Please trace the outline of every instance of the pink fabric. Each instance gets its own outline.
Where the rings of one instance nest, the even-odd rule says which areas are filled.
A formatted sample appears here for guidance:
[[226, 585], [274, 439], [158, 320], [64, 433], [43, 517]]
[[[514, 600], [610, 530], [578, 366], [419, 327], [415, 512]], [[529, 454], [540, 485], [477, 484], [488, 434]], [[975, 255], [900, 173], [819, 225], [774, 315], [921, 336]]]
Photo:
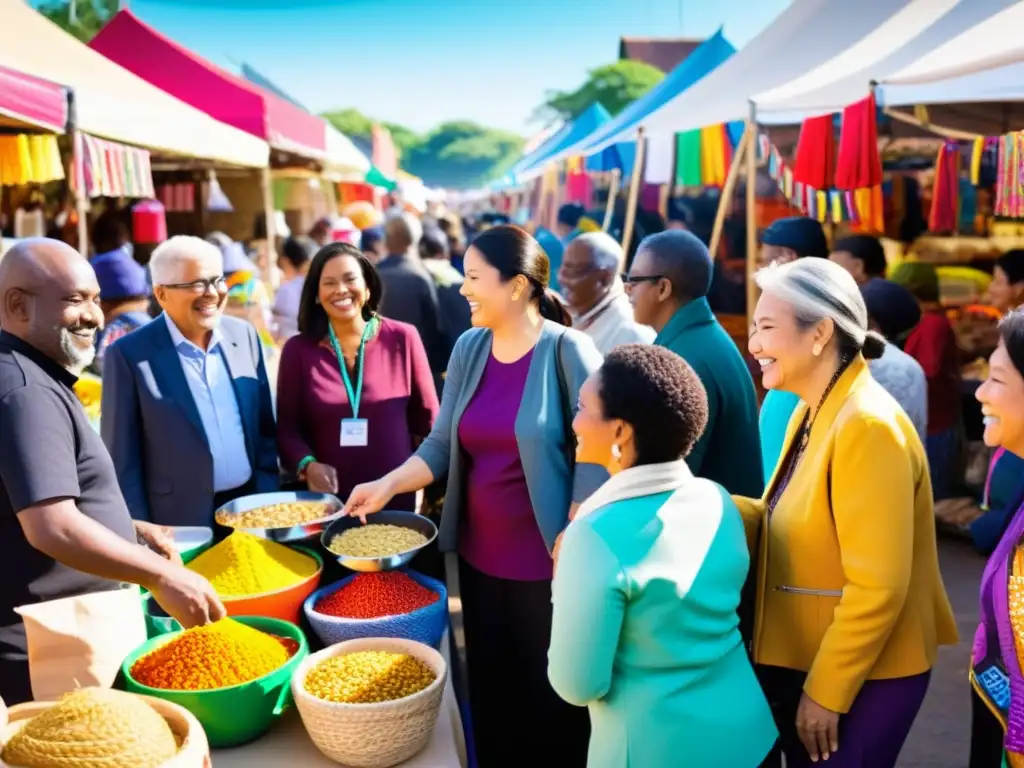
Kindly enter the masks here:
[[68, 117], [67, 106], [67, 98], [63, 87], [5, 67], [0, 67], [0, 113], [61, 133], [65, 131]]
[[127, 10], [122, 10], [99, 31], [89, 46], [158, 88], [198, 109], [213, 118], [265, 140], [277, 148], [307, 155], [319, 156], [326, 152], [326, 125], [321, 119], [201, 58], [145, 24]]
[[392, 179], [396, 177], [398, 169], [398, 157], [397, 150], [390, 132], [387, 128], [379, 125], [372, 125], [372, 164], [385, 176]]

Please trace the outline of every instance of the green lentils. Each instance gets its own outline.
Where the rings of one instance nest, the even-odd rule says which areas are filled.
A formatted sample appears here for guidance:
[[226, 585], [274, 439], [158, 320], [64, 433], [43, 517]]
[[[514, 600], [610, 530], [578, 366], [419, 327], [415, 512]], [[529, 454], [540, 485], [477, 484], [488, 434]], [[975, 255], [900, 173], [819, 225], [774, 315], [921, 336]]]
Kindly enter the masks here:
[[305, 690], [313, 696], [330, 702], [353, 704], [369, 704], [398, 700], [415, 694], [429, 687], [436, 679], [436, 674], [427, 664], [412, 655], [385, 651], [358, 651], [327, 659], [317, 664], [307, 673], [304, 683]]
[[383, 557], [405, 552], [423, 546], [428, 539], [421, 533], [413, 529], [395, 525], [370, 523], [345, 530], [331, 539], [328, 548], [334, 554], [352, 557]]

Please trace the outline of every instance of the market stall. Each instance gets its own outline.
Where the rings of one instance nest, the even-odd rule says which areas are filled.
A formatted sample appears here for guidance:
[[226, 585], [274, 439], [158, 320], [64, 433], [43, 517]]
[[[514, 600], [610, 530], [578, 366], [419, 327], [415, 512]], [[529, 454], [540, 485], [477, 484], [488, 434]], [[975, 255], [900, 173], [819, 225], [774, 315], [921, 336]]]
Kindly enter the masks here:
[[[216, 510], [213, 528], [169, 528], [187, 568], [207, 579], [224, 604], [228, 618], [186, 630], [164, 612], [151, 595], [133, 590], [117, 592], [117, 614], [78, 616], [72, 624], [59, 621], [64, 609], [50, 602], [18, 608], [25, 622], [35, 702], [10, 709], [13, 730], [0, 723], [0, 752], [5, 760], [45, 749], [59, 755], [74, 754], [78, 738], [115, 759], [142, 748], [136, 736], [148, 716], [152, 738], [159, 740], [160, 723], [137, 705], [147, 703], [172, 726], [177, 722], [177, 767], [219, 766], [353, 765], [381, 768], [467, 768], [466, 745], [454, 689], [449, 639], [449, 601], [444, 584], [407, 568], [409, 561], [435, 538], [438, 530], [428, 518], [411, 512], [382, 511], [366, 524], [343, 515], [341, 502], [331, 495], [305, 492], [259, 494], [238, 499]], [[131, 723], [104, 732], [111, 717], [128, 719]], [[59, 758], [46, 764], [60, 768], [66, 764]], [[173, 739], [161, 748], [174, 753]]]

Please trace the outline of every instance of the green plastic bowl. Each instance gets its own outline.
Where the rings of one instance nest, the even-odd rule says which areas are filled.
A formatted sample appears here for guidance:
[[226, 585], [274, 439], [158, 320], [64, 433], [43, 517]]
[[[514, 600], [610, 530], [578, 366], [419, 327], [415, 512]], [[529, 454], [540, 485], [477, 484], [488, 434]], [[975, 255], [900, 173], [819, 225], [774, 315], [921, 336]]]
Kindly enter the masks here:
[[169, 633], [181, 631], [182, 627], [178, 621], [167, 614], [157, 603], [150, 592], [142, 595], [143, 609], [148, 638], [152, 639]]
[[137, 660], [176, 637], [180, 632], [164, 634], [149, 640], [129, 655], [122, 664], [121, 679], [126, 691], [155, 697], [178, 704], [192, 713], [202, 725], [212, 748], [227, 748], [251, 742], [266, 733], [273, 723], [292, 702], [290, 680], [295, 668], [308, 654], [308, 645], [303, 633], [295, 624], [277, 619], [242, 616], [233, 619], [258, 630], [296, 641], [300, 647], [286, 664], [260, 678], [230, 687], [199, 691], [178, 691], [152, 688], [137, 682], [131, 676], [131, 669]]

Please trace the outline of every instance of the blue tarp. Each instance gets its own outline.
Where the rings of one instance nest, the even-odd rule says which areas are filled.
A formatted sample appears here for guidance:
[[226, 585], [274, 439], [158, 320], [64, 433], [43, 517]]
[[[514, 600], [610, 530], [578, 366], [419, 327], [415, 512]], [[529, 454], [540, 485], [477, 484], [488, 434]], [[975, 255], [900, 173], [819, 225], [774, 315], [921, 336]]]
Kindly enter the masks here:
[[565, 156], [582, 154], [591, 156], [619, 143], [632, 141], [638, 128], [648, 116], [710, 73], [737, 51], [725, 38], [720, 28], [712, 37], [708, 39], [689, 55], [659, 83], [612, 119], [602, 124], [577, 145], [565, 145]]
[[517, 161], [508, 174], [513, 177], [531, 167], [535, 164], [537, 160], [549, 153], [549, 151], [557, 146], [563, 137], [567, 135], [572, 129], [572, 122], [567, 122], [554, 132], [537, 147]]
[[561, 158], [567, 148], [574, 146], [611, 120], [611, 115], [602, 104], [596, 102], [591, 105], [573, 121], [565, 126], [528, 158], [523, 159], [530, 161], [518, 163], [515, 171], [516, 175], [533, 173], [540, 170], [555, 158]]

